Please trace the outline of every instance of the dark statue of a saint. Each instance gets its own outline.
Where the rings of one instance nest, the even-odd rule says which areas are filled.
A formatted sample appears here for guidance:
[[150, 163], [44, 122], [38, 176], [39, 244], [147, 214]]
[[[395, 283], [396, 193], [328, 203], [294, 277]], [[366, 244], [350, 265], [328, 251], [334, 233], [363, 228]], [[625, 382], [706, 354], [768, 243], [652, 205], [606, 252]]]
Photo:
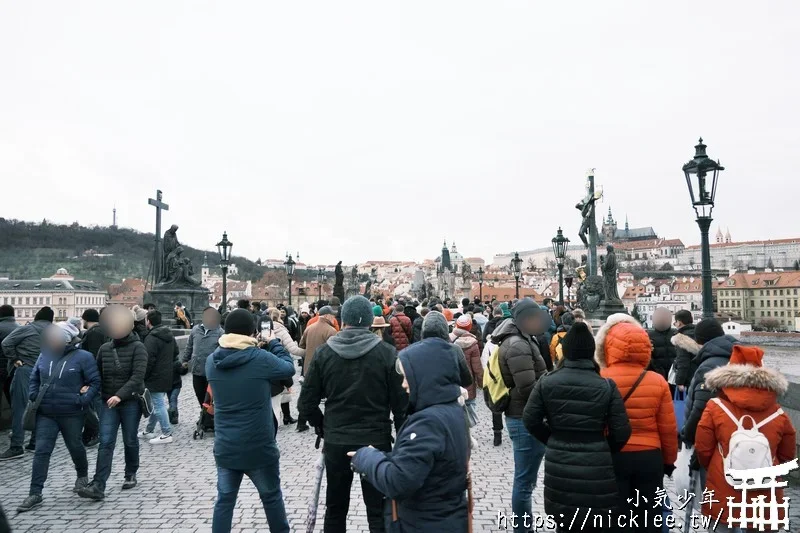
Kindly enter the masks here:
[[601, 258], [601, 269], [603, 277], [605, 300], [608, 304], [621, 302], [618, 292], [617, 285], [617, 260], [613, 245], [609, 244], [607, 247], [607, 255]]
[[182, 256], [184, 249], [180, 244], [176, 233], [178, 229], [178, 225], [173, 225], [164, 233], [163, 244], [163, 252], [164, 250], [163, 263], [164, 267], [160, 281], [162, 285], [179, 285], [198, 286], [202, 283], [193, 277], [194, 271], [190, 259]]

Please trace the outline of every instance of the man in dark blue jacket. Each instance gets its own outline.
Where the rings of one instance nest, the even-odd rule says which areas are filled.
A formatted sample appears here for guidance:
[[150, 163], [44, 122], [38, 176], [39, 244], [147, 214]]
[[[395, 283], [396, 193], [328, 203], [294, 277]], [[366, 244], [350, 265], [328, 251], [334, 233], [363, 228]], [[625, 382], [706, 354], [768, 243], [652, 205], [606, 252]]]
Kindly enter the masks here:
[[[43, 331], [53, 323], [54, 313], [50, 307], [43, 307], [37, 313], [32, 323], [14, 330], [2, 342], [2, 350], [9, 363], [9, 367], [14, 366], [14, 375], [11, 386], [12, 430], [9, 449], [0, 454], [0, 460], [20, 458], [24, 455], [23, 447], [24, 439], [23, 417], [28, 401], [28, 395], [29, 383], [32, 370], [41, 351], [41, 339]], [[35, 430], [31, 435], [31, 440], [26, 448], [31, 451], [35, 449]]]
[[78, 348], [78, 328], [67, 322], [62, 322], [57, 326], [49, 326], [43, 334], [42, 352], [33, 369], [30, 380], [29, 399], [34, 401], [45, 384], [47, 388], [37, 411], [36, 424], [38, 429], [37, 444], [33, 462], [29, 495], [18, 508], [18, 512], [25, 512], [41, 505], [43, 488], [48, 474], [50, 458], [60, 432], [77, 471], [77, 479], [73, 490], [77, 491], [88, 484], [88, 462], [85, 448], [81, 440], [84, 413], [100, 390], [101, 381], [96, 362], [91, 353]]
[[232, 516], [243, 475], [248, 476], [258, 490], [266, 515], [270, 531], [284, 533], [289, 531], [280, 485], [279, 452], [275, 439], [275, 431], [271, 399], [271, 382], [289, 379], [296, 373], [293, 359], [277, 339], [267, 339], [269, 352], [258, 348], [254, 336], [255, 320], [247, 309], [237, 309], [229, 314], [225, 323], [225, 334], [219, 338], [219, 347], [206, 361], [205, 374], [211, 387], [215, 411], [215, 433], [214, 452], [218, 473], [218, 495], [214, 510], [212, 533], [227, 533], [231, 531]]

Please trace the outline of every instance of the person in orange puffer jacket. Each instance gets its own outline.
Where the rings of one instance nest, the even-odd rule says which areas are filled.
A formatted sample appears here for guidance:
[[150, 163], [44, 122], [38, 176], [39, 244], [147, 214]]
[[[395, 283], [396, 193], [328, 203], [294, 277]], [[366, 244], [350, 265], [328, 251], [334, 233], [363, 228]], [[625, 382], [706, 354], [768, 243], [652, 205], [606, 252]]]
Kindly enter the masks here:
[[[719, 392], [718, 399], [737, 419], [749, 414], [755, 423], [760, 423], [778, 412], [777, 396], [785, 393], [788, 388], [787, 379], [778, 372], [761, 366], [764, 353], [759, 347], [735, 345], [728, 364], [714, 369], [706, 375], [705, 383], [706, 387]], [[715, 401], [709, 401], [698, 425], [695, 440], [695, 451], [699, 462], [707, 471], [706, 485], [709, 491], [713, 491], [715, 503], [702, 505], [701, 512], [716, 521], [719, 515], [719, 531], [725, 531], [729, 512], [728, 497], [732, 497], [734, 502], [742, 503], [744, 493], [727, 483], [725, 476], [722, 457], [729, 453], [728, 447], [732, 433], [737, 430], [737, 425]], [[796, 432], [788, 415], [782, 412], [758, 429], [769, 442], [774, 465], [790, 462], [796, 455]], [[772, 497], [769, 490], [758, 490], [748, 489], [747, 500], [764, 496], [768, 504]], [[775, 503], [783, 502], [783, 489], [775, 489]], [[743, 425], [749, 429], [753, 425], [747, 418]], [[784, 514], [780, 512], [779, 519], [785, 519]], [[767, 520], [771, 518], [767, 509]], [[739, 518], [738, 511], [733, 518]]]
[[[663, 488], [663, 476], [672, 474], [678, 451], [678, 429], [669, 385], [660, 374], [647, 370], [650, 363], [652, 345], [649, 337], [638, 321], [626, 314], [614, 314], [609, 317], [606, 323], [597, 333], [595, 358], [601, 369], [601, 375], [614, 381], [623, 399], [632, 429], [632, 434], [625, 447], [613, 458], [619, 491], [625, 508], [629, 509], [633, 516], [638, 516], [639, 531], [661, 532], [661, 528], [654, 519], [661, 513], [652, 511], [657, 489]], [[645, 508], [649, 510], [647, 525], [643, 513]], [[649, 504], [640, 504], [640, 497], [646, 498]]]

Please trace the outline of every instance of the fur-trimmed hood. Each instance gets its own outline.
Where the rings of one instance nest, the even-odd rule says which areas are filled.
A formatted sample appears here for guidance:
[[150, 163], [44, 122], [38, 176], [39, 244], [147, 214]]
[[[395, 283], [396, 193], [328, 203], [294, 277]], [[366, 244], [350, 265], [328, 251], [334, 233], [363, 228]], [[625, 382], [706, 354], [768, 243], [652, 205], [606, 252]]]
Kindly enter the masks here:
[[740, 389], [748, 388], [771, 391], [779, 395], [784, 394], [788, 389], [788, 382], [786, 378], [774, 369], [749, 365], [729, 364], [717, 368], [706, 374], [705, 384], [709, 388], [715, 390], [730, 388]]
[[[608, 367], [608, 357], [612, 359], [611, 363], [620, 362], [643, 364], [643, 369], [648, 366], [652, 349], [652, 345], [648, 335], [639, 322], [629, 315], [622, 313], [610, 315], [606, 322], [599, 330], [595, 338], [595, 359], [602, 369]], [[621, 334], [617, 336], [617, 331], [612, 331], [618, 324], [625, 324], [626, 328], [617, 328]], [[621, 329], [625, 330], [623, 335]]]
[[693, 339], [687, 335], [680, 333], [676, 333], [671, 339], [671, 343], [676, 347], [684, 350], [694, 356], [698, 354], [700, 350], [701, 346]]

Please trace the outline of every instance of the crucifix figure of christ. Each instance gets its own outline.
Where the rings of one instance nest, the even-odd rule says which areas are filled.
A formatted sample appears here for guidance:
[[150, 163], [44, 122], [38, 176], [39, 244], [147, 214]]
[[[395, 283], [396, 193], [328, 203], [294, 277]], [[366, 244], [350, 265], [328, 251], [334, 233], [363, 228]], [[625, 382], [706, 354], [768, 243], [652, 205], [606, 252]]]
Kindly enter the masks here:
[[153, 276], [154, 284], [160, 282], [163, 272], [163, 255], [161, 237], [161, 218], [162, 210], [166, 211], [170, 210], [168, 204], [162, 202], [162, 191], [157, 189], [156, 199], [148, 199], [148, 204], [156, 208], [155, 250], [154, 251]]

